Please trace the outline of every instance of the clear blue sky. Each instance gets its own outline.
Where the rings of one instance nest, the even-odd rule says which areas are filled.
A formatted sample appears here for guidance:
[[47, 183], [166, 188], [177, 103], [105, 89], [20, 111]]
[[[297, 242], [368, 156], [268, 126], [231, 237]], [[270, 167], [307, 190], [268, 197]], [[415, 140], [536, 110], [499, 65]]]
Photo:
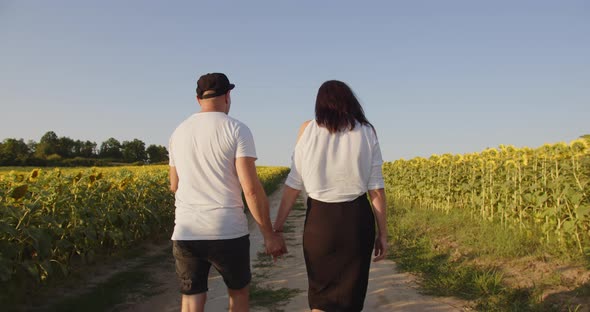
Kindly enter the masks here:
[[503, 144], [535, 147], [547, 142], [569, 141], [590, 131], [590, 1], [206, 1], [0, 1], [0, 140], [8, 137], [38, 140], [48, 129], [73, 139], [90, 140], [100, 143], [112, 136], [122, 141], [138, 138], [149, 144], [165, 145], [176, 125], [200, 108], [194, 98], [196, 81], [200, 75], [209, 72], [225, 72], [236, 86], [232, 94], [232, 116], [248, 124], [255, 137], [260, 165], [288, 165], [299, 125], [305, 120], [313, 118], [316, 92], [323, 80], [338, 79], [348, 83], [360, 99], [368, 118], [376, 126], [385, 160], [436, 154], [473, 152]]

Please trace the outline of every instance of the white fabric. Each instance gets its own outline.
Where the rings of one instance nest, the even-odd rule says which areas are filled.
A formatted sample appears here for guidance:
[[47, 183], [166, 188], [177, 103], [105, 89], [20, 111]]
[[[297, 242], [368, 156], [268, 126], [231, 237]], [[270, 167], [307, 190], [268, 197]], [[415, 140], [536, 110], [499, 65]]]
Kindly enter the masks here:
[[179, 125], [170, 138], [169, 151], [170, 166], [175, 167], [179, 178], [178, 188], [175, 197], [175, 224], [172, 240], [211, 240], [236, 238], [248, 234], [247, 218], [244, 212], [240, 185], [235, 166], [235, 158], [246, 157], [256, 157], [256, 152], [253, 137], [249, 128], [239, 121], [219, 112], [195, 113]]
[[286, 181], [286, 185], [299, 190], [305, 189], [309, 197], [324, 202], [342, 202], [351, 201], [370, 190], [384, 188], [384, 183], [382, 175], [382, 166], [383, 162], [378, 140], [373, 128], [367, 125], [362, 125], [358, 122], [353, 130], [330, 134], [327, 129], [319, 126], [313, 119], [304, 130], [296, 145], [292, 158], [291, 171]]

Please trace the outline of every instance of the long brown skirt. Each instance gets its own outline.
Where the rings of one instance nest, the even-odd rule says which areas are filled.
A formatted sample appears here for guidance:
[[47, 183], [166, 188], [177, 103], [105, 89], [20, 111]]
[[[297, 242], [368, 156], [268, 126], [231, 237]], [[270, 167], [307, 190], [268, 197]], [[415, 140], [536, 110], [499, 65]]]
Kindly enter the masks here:
[[375, 224], [373, 212], [366, 195], [362, 195], [353, 201], [340, 203], [326, 203], [308, 197], [305, 224], [303, 238], [303, 246], [309, 284], [308, 297], [310, 308], [332, 312], [341, 311], [361, 311], [365, 300], [368, 282], [368, 277], [375, 236]]

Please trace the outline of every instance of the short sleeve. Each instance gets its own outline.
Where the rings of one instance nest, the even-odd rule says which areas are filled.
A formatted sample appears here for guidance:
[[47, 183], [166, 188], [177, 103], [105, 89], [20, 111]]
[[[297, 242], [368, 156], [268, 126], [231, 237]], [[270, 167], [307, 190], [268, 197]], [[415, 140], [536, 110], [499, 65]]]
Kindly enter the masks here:
[[298, 190], [302, 190], [304, 185], [303, 184], [302, 178], [300, 172], [300, 167], [298, 164], [297, 154], [295, 150], [292, 156], [292, 160], [291, 169], [289, 174], [285, 182], [286, 185], [294, 189]]
[[369, 178], [369, 181], [367, 186], [369, 190], [372, 190], [384, 188], [384, 182], [382, 173], [382, 169], [383, 161], [379, 143], [377, 138], [375, 134], [373, 145], [371, 151], [371, 170]]
[[235, 156], [237, 158], [246, 157], [250, 157], [257, 158], [255, 145], [254, 141], [253, 136], [249, 128], [243, 124], [239, 124], [237, 131], [237, 144]]
[[168, 150], [169, 156], [169, 166], [174, 167], [175, 167], [174, 154], [173, 155], [172, 140], [172, 136], [169, 140], [169, 146]]

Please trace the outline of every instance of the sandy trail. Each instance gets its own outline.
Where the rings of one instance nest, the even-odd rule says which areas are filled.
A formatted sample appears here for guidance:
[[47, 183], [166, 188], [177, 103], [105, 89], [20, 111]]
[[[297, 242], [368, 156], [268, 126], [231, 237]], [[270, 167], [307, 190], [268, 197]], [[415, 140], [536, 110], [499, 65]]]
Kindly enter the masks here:
[[[372, 263], [367, 297], [363, 311], [468, 311], [468, 303], [454, 298], [433, 297], [420, 294], [413, 275], [399, 272], [394, 262], [389, 260], [385, 260], [377, 263]], [[305, 215], [305, 209], [294, 209], [291, 213], [287, 222], [285, 237], [289, 250], [289, 255], [271, 265], [259, 267], [254, 266], [252, 270], [254, 282], [263, 287], [297, 289], [301, 291], [287, 302], [273, 308], [261, 307], [253, 307], [251, 311], [283, 311], [287, 312], [296, 311], [309, 311], [307, 300], [307, 279], [302, 247], [302, 232]], [[180, 311], [180, 297], [170, 245], [161, 250], [170, 254], [166, 261], [154, 264], [150, 271], [157, 286], [150, 286], [156, 294], [148, 298], [135, 298], [131, 293], [128, 301], [115, 309], [121, 311]], [[227, 311], [228, 305], [228, 298], [226, 288], [221, 278], [213, 268], [209, 278], [209, 289], [206, 310], [214, 312], [219, 311]], [[257, 254], [262, 250], [263, 242], [262, 237], [256, 225], [251, 220], [250, 225], [251, 257], [253, 265], [259, 260]], [[276, 213], [283, 189], [277, 191], [269, 197], [272, 221]], [[299, 202], [303, 202], [303, 198], [299, 198]]]

